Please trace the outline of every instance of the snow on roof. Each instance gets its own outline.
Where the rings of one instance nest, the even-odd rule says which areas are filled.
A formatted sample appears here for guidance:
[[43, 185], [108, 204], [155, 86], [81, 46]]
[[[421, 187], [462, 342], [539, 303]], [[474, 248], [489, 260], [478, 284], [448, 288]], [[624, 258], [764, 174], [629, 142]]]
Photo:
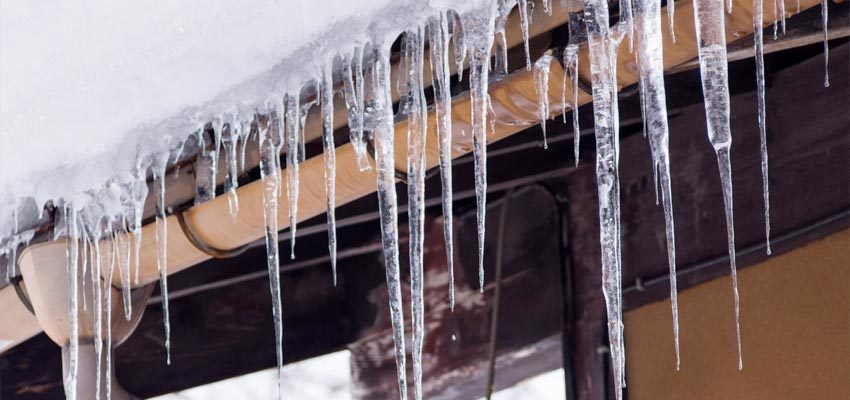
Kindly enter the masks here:
[[[117, 3], [105, 1], [47, 3], [13, 0], [0, 4], [0, 196], [5, 202], [32, 195], [39, 207], [50, 199], [79, 197], [81, 193], [130, 173], [138, 157], [171, 149], [208, 119], [235, 108], [245, 111], [261, 106], [269, 95], [298, 87], [312, 78], [320, 65], [334, 54], [375, 38], [392, 37], [448, 4], [448, 0], [353, 0], [293, 1], [253, 0], [236, 2], [202, 1]], [[451, 4], [453, 9], [462, 9], [482, 0], [468, 0]]]

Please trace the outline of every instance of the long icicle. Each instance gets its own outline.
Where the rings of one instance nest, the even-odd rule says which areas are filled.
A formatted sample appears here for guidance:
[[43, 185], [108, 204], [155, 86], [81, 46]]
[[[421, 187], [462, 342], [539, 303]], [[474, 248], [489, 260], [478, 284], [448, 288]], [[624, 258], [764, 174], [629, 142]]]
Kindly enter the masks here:
[[[99, 230], [99, 226], [93, 225], [98, 231], [92, 235], [92, 262], [91, 281], [93, 294], [94, 332], [94, 346], [96, 358], [96, 390], [95, 399], [100, 400], [101, 396], [101, 382], [103, 339], [102, 323], [103, 309], [103, 304], [100, 278], [102, 273], [101, 266], [101, 249], [100, 245], [101, 235]], [[100, 224], [99, 220], [94, 223]]]
[[109, 246], [110, 252], [108, 257], [109, 261], [109, 269], [107, 273], [106, 279], [103, 283], [103, 290], [105, 293], [104, 305], [106, 312], [106, 322], [105, 320], [106, 336], [105, 343], [107, 347], [105, 362], [106, 366], [105, 377], [106, 399], [111, 400], [111, 391], [112, 385], [111, 381], [112, 371], [112, 351], [113, 347], [112, 338], [112, 295], [113, 289], [112, 284], [116, 261], [119, 256], [117, 237], [113, 226], [110, 233]]
[[330, 256], [334, 287], [337, 285], [337, 256], [335, 205], [336, 155], [334, 140], [333, 113], [333, 91], [332, 62], [327, 62], [322, 72], [321, 85], [321, 115], [323, 123], [322, 137], [325, 168], [327, 216], [328, 249]]
[[754, 37], [754, 43], [756, 66], [757, 99], [758, 109], [758, 123], [760, 132], [762, 185], [763, 190], [766, 250], [767, 254], [771, 255], [770, 238], [770, 211], [767, 144], [766, 129], [766, 107], [764, 62], [763, 39], [763, 0], [754, 0], [754, 13], [753, 17]]
[[479, 289], [483, 294], [484, 282], [484, 262], [487, 183], [486, 179], [487, 165], [487, 119], [489, 100], [489, 58], [494, 39], [493, 35], [496, 12], [496, 4], [494, 1], [489, 10], [482, 10], [472, 15], [467, 15], [463, 22], [466, 39], [470, 48], [470, 96], [472, 104], [471, 110], [476, 202], [477, 210], [477, 226], [479, 265]]
[[526, 70], [531, 70], [531, 64], [529, 42], [529, 25], [528, 4], [528, 0], [518, 0], [518, 5], [520, 18], [520, 22], [523, 40], [525, 55], [526, 66]]
[[669, 270], [671, 307], [673, 322], [674, 343], [677, 371], [680, 365], [679, 329], [676, 272], [675, 234], [669, 159], [669, 128], [667, 123], [666, 96], [663, 60], [660, 3], [652, 0], [635, 0], [636, 28], [638, 39], [639, 78], [641, 85], [641, 95], [645, 109], [645, 118], [652, 155], [653, 174], [660, 175], [661, 194], [665, 219], [665, 225]]
[[669, 34], [673, 43], [677, 42], [676, 41], [675, 29], [675, 0], [667, 0], [666, 9], [667, 7], [668, 24]]
[[127, 228], [126, 218], [122, 218], [121, 230], [118, 234], [117, 238], [119, 247], [118, 258], [118, 266], [122, 287], [122, 293], [124, 309], [124, 316], [127, 321], [131, 320], [132, 308], [131, 290], [130, 279], [130, 266], [132, 249], [131, 248], [130, 233]]
[[[101, 392], [102, 348], [103, 341], [102, 328], [102, 297], [100, 281], [101, 273], [100, 246], [102, 211], [94, 206], [83, 208], [80, 214], [82, 225], [80, 233], [83, 237], [84, 247], [84, 263], [90, 263], [91, 269], [88, 273], [90, 281], [92, 294], [91, 300], [92, 304], [92, 331], [94, 336], [92, 340], [96, 358], [95, 365], [95, 399], [99, 400]], [[81, 281], [85, 283], [86, 271], [81, 275]]]
[[411, 309], [413, 321], [413, 347], [412, 354], [413, 364], [414, 396], [416, 400], [422, 400], [422, 358], [424, 337], [423, 266], [424, 232], [424, 205], [425, 151], [427, 132], [427, 105], [424, 92], [423, 80], [424, 56], [424, 36], [422, 26], [415, 30], [407, 31], [405, 35], [406, 44], [404, 57], [407, 61], [407, 85], [408, 92], [406, 97], [408, 118], [408, 156], [407, 169], [408, 185], [409, 249], [411, 284]]
[[824, 55], [824, 87], [829, 87], [829, 76], [828, 67], [829, 57], [828, 34], [828, 4], [827, 0], [821, 0], [822, 22], [823, 41]]
[[533, 80], [537, 96], [538, 116], [540, 122], [540, 126], [543, 134], [543, 145], [544, 149], [548, 149], [548, 144], [546, 132], [546, 121], [549, 116], [549, 74], [551, 63], [554, 57], [550, 54], [545, 54], [534, 63], [533, 72]]
[[608, 318], [608, 331], [615, 387], [616, 400], [622, 399], [622, 389], [625, 385], [625, 356], [624, 351], [621, 297], [620, 194], [618, 169], [619, 147], [619, 133], [616, 76], [616, 61], [617, 51], [625, 26], [619, 23], [613, 30], [609, 28], [608, 6], [606, 0], [585, 0], [586, 23], [593, 93], [594, 120], [597, 152], [596, 161], [596, 169], [599, 203], [600, 236], [603, 288]]
[[343, 70], [344, 96], [346, 103], [350, 133], [350, 141], [355, 151], [359, 171], [367, 171], [371, 169], [368, 159], [363, 127], [363, 94], [362, 47], [357, 46], [350, 57], [346, 57], [343, 61]]
[[[288, 94], [285, 100], [286, 112], [285, 121], [286, 143], [286, 162], [287, 184], [287, 195], [289, 208], [291, 259], [295, 259], [295, 247], [297, 224], [297, 218], [299, 191], [299, 175], [300, 137], [300, 121], [299, 94], [296, 90], [295, 94]], [[278, 117], [283, 120], [283, 114]], [[280, 187], [276, 187], [280, 191]]]
[[390, 70], [390, 44], [384, 44], [377, 49], [374, 65], [374, 106], [377, 113], [374, 123], [376, 169], [377, 173], [377, 191], [381, 228], [382, 241], [392, 326], [398, 375], [399, 396], [401, 400], [407, 400], [406, 356], [405, 351], [404, 322], [400, 279], [398, 245], [397, 200], [395, 182], [394, 139], [394, 126], [391, 93]]
[[702, 86], [704, 96], [708, 139], [716, 151], [723, 194], [723, 198], [726, 217], [728, 250], [729, 254], [736, 326], [736, 337], [738, 353], [738, 368], [742, 369], [739, 308], [739, 299], [737, 279], [734, 234], [733, 199], [730, 153], [732, 141], [730, 123], [730, 114], [728, 80], [728, 65], [726, 53], [725, 28], [723, 6], [716, 1], [704, 0], [693, 0], [696, 11], [694, 15], [697, 28], [697, 43], [699, 43], [699, 56]]
[[237, 150], [239, 138], [239, 127], [242, 125], [233, 116], [223, 128], [222, 139], [222, 144], [225, 155], [226, 171], [224, 189], [228, 197], [228, 206], [230, 215], [234, 219], [237, 217], [239, 206], [237, 190], [238, 186], [238, 171]]
[[78, 301], [78, 288], [79, 230], [77, 210], [71, 205], [67, 205], [65, 209], [64, 215], [66, 219], [67, 235], [67, 263], [69, 291], [69, 344], [68, 367], [67, 375], [65, 378], [65, 391], [67, 399], [72, 400], [77, 398], [78, 357], [79, 351], [79, 330], [78, 322], [79, 318]]
[[[270, 115], [267, 127], [260, 132], [259, 141], [260, 165], [261, 179], [263, 183], [263, 205], [265, 229], [265, 241], [267, 252], [267, 266], [269, 277], [273, 316], [275, 331], [276, 355], [278, 378], [278, 397], [282, 399], [282, 391], [281, 386], [283, 361], [282, 352], [282, 309], [280, 284], [278, 230], [278, 197], [280, 189], [280, 174], [279, 155], [281, 143], [279, 131], [284, 127], [281, 120], [284, 116], [282, 104], [273, 104], [269, 109]], [[297, 118], [298, 113], [291, 114]], [[291, 116], [286, 113], [287, 119]], [[295, 108], [298, 102], [294, 102]]]
[[438, 140], [442, 191], [442, 202], [444, 238], [446, 250], [446, 258], [449, 277], [450, 306], [453, 312], [455, 301], [453, 255], [452, 166], [451, 147], [452, 139], [450, 78], [449, 69], [448, 48], [449, 44], [448, 17], [447, 13], [441, 13], [438, 21], [434, 19], [429, 27], [430, 36], [429, 40], [431, 56], [430, 58], [435, 101], [437, 136]]
[[580, 158], [580, 129], [579, 125], [578, 102], [578, 51], [579, 49], [577, 44], [568, 44], [564, 51], [565, 79], [566, 86], [566, 76], [569, 75], [571, 84], [572, 97], [571, 102], [571, 106], [574, 138], [573, 149], [574, 151], [575, 165], [578, 166]]
[[155, 166], [155, 170], [153, 174], [157, 192], [156, 207], [157, 214], [155, 224], [156, 234], [157, 260], [157, 264], [159, 275], [164, 333], [164, 343], [166, 354], [166, 361], [167, 365], [171, 365], [171, 352], [169, 304], [168, 290], [167, 253], [168, 242], [167, 231], [168, 233], [165, 199], [165, 177], [167, 160], [161, 160], [159, 165]]

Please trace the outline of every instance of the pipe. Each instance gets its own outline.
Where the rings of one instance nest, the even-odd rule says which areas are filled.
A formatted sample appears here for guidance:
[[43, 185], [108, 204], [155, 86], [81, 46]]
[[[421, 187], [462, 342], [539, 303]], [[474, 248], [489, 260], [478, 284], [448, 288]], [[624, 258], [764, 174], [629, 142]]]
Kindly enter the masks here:
[[[263, 236], [262, 182], [256, 181], [237, 189], [241, 206], [237, 218], [230, 218], [227, 197], [221, 196], [184, 211], [184, 216], [200, 239], [218, 249], [233, 249], [251, 242]], [[490, 85], [490, 94], [495, 120], [494, 131], [488, 138], [488, 142], [495, 142], [537, 124], [537, 98], [532, 71], [520, 70]], [[674, 44], [667, 33], [669, 24], [666, 18], [662, 18], [664, 65], [669, 68], [692, 59], [697, 55], [693, 9], [693, 4], [687, 0], [676, 4], [675, 28], [677, 40]], [[337, 148], [337, 174], [336, 205], [343, 205], [375, 191], [376, 180], [373, 172], [359, 172], [351, 143]], [[304, 220], [325, 212], [324, 165], [322, 157], [317, 155], [301, 164], [301, 181], [298, 220]], [[168, 273], [172, 274], [207, 260], [209, 256], [192, 245], [180, 229], [176, 216], [168, 216]], [[454, 131], [453, 158], [471, 152], [471, 103], [467, 94], [453, 98], [452, 121]], [[155, 281], [158, 277], [154, 224], [144, 225], [140, 255], [140, 285]], [[746, 0], [735, 0], [734, 13], [726, 16], [727, 41], [731, 42], [752, 32], [752, 4]], [[626, 44], [619, 47], [618, 68], [618, 83], [620, 88], [633, 84], [637, 81], [637, 69]], [[560, 114], [561, 89], [563, 84], [563, 68], [557, 63], [551, 63], [549, 84], [550, 116]], [[435, 114], [432, 109], [428, 116], [429, 135], [426, 152], [427, 167], [432, 168], [438, 164]], [[396, 123], [396, 166], [405, 166], [407, 120]], [[64, 239], [29, 247], [22, 252], [21, 267], [35, 258], [26, 254], [47, 251], [51, 248], [61, 249], [60, 261], [64, 262]], [[580, 49], [579, 64], [580, 78], [589, 82], [588, 49], [584, 46]], [[288, 226], [288, 201], [280, 199], [278, 221], [280, 229]], [[800, 0], [800, 11], [820, 4], [819, 0]], [[588, 93], [580, 92], [577, 97], [580, 105], [589, 103], [592, 99]], [[0, 335], [7, 329], [9, 317], [0, 322]], [[12, 331], [6, 340], [23, 340], [21, 336]], [[765, 10], [765, 21], [771, 21], [773, 16], [771, 10]], [[112, 283], [116, 287], [122, 287], [117, 273]], [[571, 85], [567, 85], [567, 97], [571, 96]], [[13, 288], [5, 288], [0, 293], [0, 299], [4, 292]]]

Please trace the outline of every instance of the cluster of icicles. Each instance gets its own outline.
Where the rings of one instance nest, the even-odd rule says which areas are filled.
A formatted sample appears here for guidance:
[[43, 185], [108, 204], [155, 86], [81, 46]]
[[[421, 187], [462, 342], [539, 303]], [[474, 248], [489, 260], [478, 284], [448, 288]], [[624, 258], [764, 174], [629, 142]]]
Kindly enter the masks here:
[[[473, 149], [478, 228], [479, 286], [484, 287], [484, 246], [486, 198], [486, 152], [489, 111], [488, 83], [491, 49], [496, 44], [496, 70], [507, 72], [505, 21], [513, 6], [519, 6], [527, 67], [533, 69], [545, 142], [545, 120], [549, 118], [548, 71], [554, 56], [547, 54], [532, 65], [528, 56], [529, 2], [520, 0], [484, 1], [479, 9], [459, 15], [447, 10], [404, 33], [399, 79], [395, 87], [401, 96], [399, 112], [408, 119], [408, 174], [413, 376], [414, 398], [422, 399], [422, 351], [424, 339], [423, 267], [425, 151], [428, 112], [424, 80], [426, 41], [433, 84], [446, 246], [452, 309], [454, 305], [452, 209], [450, 57], [461, 72], [465, 61], [469, 66]], [[611, 26], [607, 0], [585, 0], [585, 21], [593, 97], [603, 290], [607, 307], [609, 339], [615, 383], [625, 387], [625, 363], [621, 300], [621, 233], [618, 165], [619, 151], [616, 57], [620, 42], [626, 37], [637, 60], [641, 106], [665, 219], [677, 370], [679, 358], [675, 247], [662, 50], [660, 2], [649, 0], [620, 0], [621, 21]], [[304, 126], [307, 110], [317, 103], [321, 109], [323, 153], [326, 168], [327, 226], [334, 286], [336, 282], [335, 171], [335, 146], [333, 133], [334, 59], [323, 63], [314, 82], [318, 101], [303, 102], [298, 92], [273, 95], [252, 115], [225, 115], [210, 124], [214, 143], [203, 143], [209, 126], [197, 130], [202, 151], [196, 164], [196, 203], [213, 198], [219, 159], [224, 159], [226, 170], [224, 187], [234, 219], [238, 214], [237, 177], [245, 167], [245, 152], [251, 138], [259, 144], [268, 268], [273, 306], [278, 374], [282, 365], [282, 311], [279, 276], [278, 201], [285, 191], [289, 207], [291, 255], [294, 259], [300, 164], [304, 159]], [[116, 268], [122, 284], [125, 319], [131, 316], [130, 288], [138, 281], [139, 251], [147, 173], [150, 169], [156, 192], [156, 244], [161, 287], [167, 361], [170, 365], [170, 334], [168, 310], [165, 185], [166, 170], [171, 154], [146, 157], [122, 183], [113, 183], [83, 200], [60, 203], [62, 221], [54, 235], [68, 237], [71, 340], [66, 390], [69, 399], [76, 396], [79, 308], [94, 307], [98, 384], [100, 388], [100, 354], [106, 342], [106, 398], [110, 397], [111, 317], [111, 282]], [[375, 164], [383, 248], [401, 400], [407, 398], [406, 353], [399, 259], [394, 140], [395, 136], [389, 40], [354, 47], [350, 53], [336, 56], [337, 74], [341, 74], [352, 142], [361, 171], [372, 169], [370, 155]], [[735, 265], [730, 158], [731, 135], [723, 2], [694, 0], [700, 63], [710, 144], [716, 149], [725, 206], [735, 308], [739, 363], [742, 368]], [[756, 0], [754, 21], [765, 216], [769, 254], [769, 211], [764, 106], [764, 81], [762, 39], [762, 0]], [[578, 109], [578, 43], [572, 41], [562, 52], [565, 69], [562, 111]], [[33, 232], [25, 232], [6, 239], [2, 252], [13, 256], [19, 245], [30, 240]], [[575, 160], [578, 164], [579, 138], [577, 112], [573, 112]], [[91, 299], [86, 299], [85, 276], [90, 277]], [[544, 11], [552, 13], [552, 4], [544, 0]], [[572, 98], [566, 98], [566, 83], [571, 85]], [[367, 154], [369, 141], [374, 144], [374, 155]], [[284, 189], [280, 168], [287, 174]], [[285, 166], [281, 164], [280, 153], [285, 152]], [[668, 8], [672, 28], [673, 7]], [[171, 162], [179, 159], [181, 148]], [[449, 54], [452, 39], [455, 51]]]

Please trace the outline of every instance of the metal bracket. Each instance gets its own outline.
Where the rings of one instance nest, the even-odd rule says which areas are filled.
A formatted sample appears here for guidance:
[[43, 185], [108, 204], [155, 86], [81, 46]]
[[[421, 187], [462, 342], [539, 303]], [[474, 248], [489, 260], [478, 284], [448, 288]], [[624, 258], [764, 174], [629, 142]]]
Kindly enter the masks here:
[[219, 249], [205, 242], [197, 236], [185, 218], [182, 210], [176, 210], [173, 214], [176, 218], [183, 233], [193, 246], [202, 252], [212, 257], [220, 259], [231, 258], [239, 255], [245, 252], [249, 247], [247, 244], [236, 248], [227, 250]]

